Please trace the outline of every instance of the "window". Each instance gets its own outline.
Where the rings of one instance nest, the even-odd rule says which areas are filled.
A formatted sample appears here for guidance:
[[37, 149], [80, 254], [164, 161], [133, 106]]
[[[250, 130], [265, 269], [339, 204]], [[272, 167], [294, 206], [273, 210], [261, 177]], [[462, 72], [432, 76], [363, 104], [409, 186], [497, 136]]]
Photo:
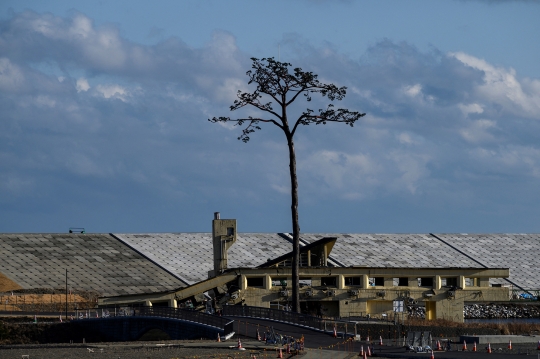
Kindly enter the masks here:
[[320, 267], [322, 267], [324, 264], [324, 259], [321, 255], [311, 252], [311, 266]]
[[324, 286], [331, 286], [335, 287], [337, 283], [337, 278], [335, 277], [322, 277], [321, 280], [321, 285]]
[[384, 277], [371, 277], [373, 278], [369, 278], [370, 287], [371, 286], [384, 286]]
[[360, 286], [362, 283], [362, 278], [360, 277], [345, 277], [345, 285], [348, 286]]
[[407, 286], [409, 285], [408, 281], [408, 277], [400, 277], [398, 278], [394, 278], [393, 282], [394, 284], [394, 286]]
[[286, 287], [287, 285], [287, 278], [285, 277], [272, 277], [272, 286], [277, 287], [277, 286]]
[[249, 278], [248, 276], [247, 281], [247, 286], [250, 287], [263, 287], [263, 278], [261, 277]]
[[433, 278], [431, 277], [421, 277], [423, 278], [418, 278], [418, 286], [421, 287], [433, 287]]
[[234, 227], [227, 227], [227, 236], [234, 236]]
[[442, 278], [441, 283], [442, 286], [451, 287], [457, 287], [458, 283], [458, 278], [456, 277], [450, 277], [448, 278]]
[[302, 253], [300, 253], [300, 261], [299, 266], [302, 267], [307, 267], [308, 265], [308, 253], [306, 252]]

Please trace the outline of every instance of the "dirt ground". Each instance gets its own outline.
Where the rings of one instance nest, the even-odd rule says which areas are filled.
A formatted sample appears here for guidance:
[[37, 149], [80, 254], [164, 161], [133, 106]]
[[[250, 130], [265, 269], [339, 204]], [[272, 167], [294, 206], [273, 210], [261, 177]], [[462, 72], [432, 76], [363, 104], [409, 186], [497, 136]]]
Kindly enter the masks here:
[[[106, 345], [91, 345], [83, 346], [79, 344], [71, 348], [67, 346], [61, 347], [51, 345], [47, 346], [43, 345], [33, 347], [28, 345], [23, 348], [4, 349], [0, 348], [0, 359], [9, 358], [20, 358], [24, 355], [29, 355], [29, 359], [48, 359], [52, 358], [69, 359], [73, 359], [77, 358], [84, 359], [106, 358], [123, 359], [173, 359], [177, 358], [204, 359], [251, 359], [254, 354], [257, 359], [265, 359], [276, 358], [276, 353], [274, 350], [268, 351], [261, 351], [249, 350], [241, 351], [230, 349], [208, 348], [189, 348], [179, 347], [177, 343], [169, 346], [170, 342], [164, 343], [148, 343], [133, 342], [129, 343], [109, 343]], [[285, 354], [282, 356], [287, 359], [291, 356]]]

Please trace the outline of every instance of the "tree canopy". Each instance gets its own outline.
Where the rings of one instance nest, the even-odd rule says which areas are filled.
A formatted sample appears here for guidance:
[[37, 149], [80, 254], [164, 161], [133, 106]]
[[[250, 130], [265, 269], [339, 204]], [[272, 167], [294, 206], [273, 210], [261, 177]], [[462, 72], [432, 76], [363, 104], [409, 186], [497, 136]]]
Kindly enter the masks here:
[[[352, 127], [365, 113], [340, 108], [336, 109], [331, 102], [344, 99], [346, 92], [346, 87], [338, 87], [333, 84], [325, 84], [318, 80], [318, 75], [295, 68], [290, 72], [291, 63], [277, 61], [273, 58], [252, 59], [252, 69], [246, 72], [249, 79], [248, 84], [256, 84], [256, 89], [251, 92], [238, 91], [237, 98], [230, 107], [231, 112], [249, 106], [260, 110], [262, 115], [258, 117], [249, 116], [233, 119], [229, 117], [214, 117], [208, 120], [213, 123], [222, 122], [232, 122], [242, 127], [242, 132], [238, 139], [246, 143], [250, 141], [250, 135], [261, 128], [260, 123], [270, 123], [281, 129], [286, 136], [289, 153], [289, 163], [291, 186], [291, 205], [293, 248], [292, 279], [292, 304], [294, 312], [300, 312], [299, 291], [299, 249], [300, 229], [298, 215], [298, 186], [296, 170], [296, 157], [293, 138], [299, 126], [318, 125], [324, 125], [330, 122], [344, 123]], [[291, 122], [289, 119], [287, 109], [302, 95], [307, 102], [311, 102], [313, 94], [319, 94], [331, 101], [326, 107], [316, 110], [309, 108], [299, 111]]]

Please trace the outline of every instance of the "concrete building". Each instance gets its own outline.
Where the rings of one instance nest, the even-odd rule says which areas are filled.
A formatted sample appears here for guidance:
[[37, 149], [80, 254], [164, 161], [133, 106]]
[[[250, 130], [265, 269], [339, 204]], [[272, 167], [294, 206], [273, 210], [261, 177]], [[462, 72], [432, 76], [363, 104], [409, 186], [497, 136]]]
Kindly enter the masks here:
[[[346, 266], [332, 256], [332, 250], [339, 242], [337, 237], [325, 237], [313, 240], [301, 247], [301, 256], [301, 308], [306, 314], [330, 316], [379, 316], [391, 314], [405, 305], [425, 305], [427, 319], [441, 318], [463, 322], [463, 304], [478, 302], [508, 302], [511, 297], [510, 289], [495, 283], [509, 277], [509, 268], [487, 268], [467, 258], [455, 257], [458, 253], [441, 252], [433, 258], [420, 258], [427, 266], [395, 266], [390, 267], [366, 266], [362, 260], [356, 265]], [[238, 240], [235, 220], [221, 220], [217, 214], [212, 225], [213, 269], [208, 272], [208, 279], [177, 290], [158, 293], [99, 298], [99, 306], [122, 305], [164, 305], [176, 307], [180, 303], [201, 303], [210, 298], [211, 307], [219, 309], [223, 305], [232, 305], [236, 304], [274, 308], [285, 308], [290, 304], [291, 284], [291, 266], [292, 252], [288, 252], [277, 257], [269, 259], [256, 266], [229, 268], [229, 249], [232, 253]], [[435, 257], [438, 262], [436, 266], [428, 266]], [[441, 265], [444, 259], [449, 260], [448, 266]]]
[[[212, 224], [213, 233], [49, 234], [36, 233], [0, 234], [0, 294], [13, 290], [39, 288], [65, 288], [65, 272], [67, 268], [69, 287], [101, 294], [100, 305], [120, 305], [135, 304], [181, 306], [191, 303], [202, 308], [204, 303], [215, 305], [241, 304], [281, 308], [290, 301], [290, 264], [292, 237], [287, 233], [238, 233], [237, 220], [215, 218]], [[519, 293], [526, 291], [538, 295], [540, 288], [540, 234], [376, 234], [310, 233], [301, 235], [301, 290], [302, 310], [314, 314], [321, 313], [328, 316], [381, 315], [392, 311], [395, 300], [426, 307], [428, 318], [445, 318], [461, 321], [463, 304], [508, 301], [516, 300]]]

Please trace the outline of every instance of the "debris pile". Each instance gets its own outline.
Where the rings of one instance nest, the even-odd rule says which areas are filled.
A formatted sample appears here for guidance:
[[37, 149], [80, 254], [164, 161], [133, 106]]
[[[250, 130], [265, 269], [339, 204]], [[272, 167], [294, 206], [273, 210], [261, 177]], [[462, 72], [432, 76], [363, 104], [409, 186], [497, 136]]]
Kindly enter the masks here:
[[420, 318], [425, 319], [425, 307], [423, 306], [407, 306], [407, 312], [409, 317], [416, 318]]
[[493, 319], [504, 318], [540, 318], [540, 307], [536, 306], [526, 305], [502, 304], [473, 304], [464, 306], [464, 315], [466, 319], [488, 319], [495, 318]]
[[[492, 319], [515, 318], [540, 318], [540, 306], [532, 305], [502, 304], [472, 304], [464, 306], [464, 317], [467, 319]], [[408, 317], [425, 319], [425, 307], [421, 306], [407, 306]]]

